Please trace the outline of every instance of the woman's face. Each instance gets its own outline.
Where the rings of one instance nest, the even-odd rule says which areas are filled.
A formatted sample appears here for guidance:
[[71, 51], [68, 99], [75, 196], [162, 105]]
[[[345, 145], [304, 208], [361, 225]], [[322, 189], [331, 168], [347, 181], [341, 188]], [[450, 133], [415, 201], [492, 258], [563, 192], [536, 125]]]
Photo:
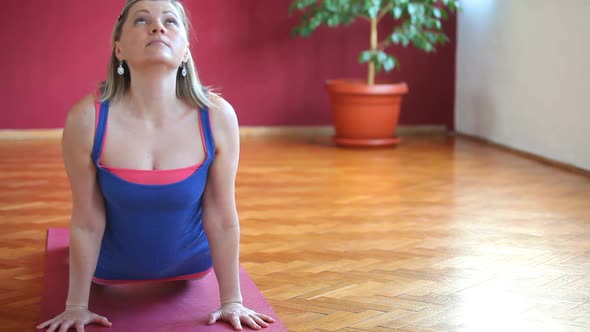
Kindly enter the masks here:
[[188, 45], [187, 34], [181, 17], [174, 5], [166, 1], [139, 1], [130, 8], [125, 22], [122, 28], [120, 41], [116, 43], [116, 54], [119, 60], [125, 60], [130, 67], [137, 67], [155, 64], [165, 64], [173, 68], [177, 68], [184, 61], [188, 60]]

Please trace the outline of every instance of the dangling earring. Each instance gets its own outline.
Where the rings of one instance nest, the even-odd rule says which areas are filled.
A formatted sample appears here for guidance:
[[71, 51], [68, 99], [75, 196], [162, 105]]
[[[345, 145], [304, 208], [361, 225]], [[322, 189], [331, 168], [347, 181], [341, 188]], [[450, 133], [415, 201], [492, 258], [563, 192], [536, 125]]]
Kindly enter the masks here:
[[182, 65], [182, 69], [181, 73], [183, 77], [186, 77], [187, 73], [186, 67], [186, 63], [185, 61]]
[[118, 67], [117, 70], [118, 75], [122, 76], [123, 74], [124, 76], [125, 70], [123, 66], [123, 62], [121, 59]]

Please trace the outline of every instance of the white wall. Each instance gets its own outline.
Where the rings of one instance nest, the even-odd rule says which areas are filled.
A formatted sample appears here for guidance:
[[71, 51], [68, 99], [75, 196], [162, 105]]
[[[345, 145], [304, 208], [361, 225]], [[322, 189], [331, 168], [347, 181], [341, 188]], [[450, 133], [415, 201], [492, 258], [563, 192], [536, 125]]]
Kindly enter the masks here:
[[464, 10], [458, 15], [456, 104], [455, 108], [456, 128], [458, 132], [476, 136], [523, 151], [585, 169], [590, 170], [590, 0], [462, 0]]

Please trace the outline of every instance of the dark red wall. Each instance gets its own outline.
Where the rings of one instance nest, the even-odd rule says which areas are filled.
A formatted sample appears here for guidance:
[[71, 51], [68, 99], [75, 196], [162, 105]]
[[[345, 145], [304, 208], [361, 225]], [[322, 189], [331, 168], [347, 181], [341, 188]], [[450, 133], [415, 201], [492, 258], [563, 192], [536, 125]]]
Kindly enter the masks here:
[[[296, 21], [295, 17], [288, 17], [289, 0], [225, 0], [221, 1], [186, 1], [196, 35], [192, 48], [203, 83], [217, 87], [237, 111], [241, 125], [326, 125], [330, 123], [329, 101], [322, 84], [328, 78], [366, 77], [366, 67], [356, 62], [359, 52], [368, 45], [368, 23], [358, 22], [349, 27], [337, 29], [323, 28], [309, 39], [291, 38], [289, 33]], [[4, 2], [0, 15], [4, 27], [0, 31], [0, 65], [2, 76], [0, 83], [0, 129], [61, 128], [67, 111], [76, 100], [92, 90], [97, 82], [103, 80], [110, 53], [110, 36], [115, 20], [123, 6], [124, 0], [94, 1], [64, 0], [54, 1], [21, 0]], [[454, 18], [446, 22], [446, 31], [453, 41], [434, 54], [427, 54], [412, 48], [396, 48], [401, 68], [385, 77], [408, 82], [411, 92], [405, 99], [400, 124], [414, 125], [425, 124], [440, 124], [453, 128], [453, 114], [456, 22]]]

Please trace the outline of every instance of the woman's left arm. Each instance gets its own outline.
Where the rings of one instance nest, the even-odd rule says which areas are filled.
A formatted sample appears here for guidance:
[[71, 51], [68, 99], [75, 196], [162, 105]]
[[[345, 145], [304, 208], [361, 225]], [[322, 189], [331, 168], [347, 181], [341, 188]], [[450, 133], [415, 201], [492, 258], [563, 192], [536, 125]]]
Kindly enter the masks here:
[[239, 248], [240, 230], [235, 195], [235, 183], [239, 160], [239, 129], [236, 115], [231, 105], [221, 98], [215, 97], [212, 101], [218, 106], [208, 111], [216, 149], [215, 159], [210, 167], [206, 186], [203, 198], [203, 223], [208, 238], [215, 272], [219, 286], [221, 308], [210, 315], [209, 324], [213, 324], [218, 320], [225, 320], [238, 330], [242, 329], [241, 322], [255, 329], [268, 326], [267, 322], [273, 322], [272, 318], [263, 314], [257, 313], [243, 306], [239, 278]]

